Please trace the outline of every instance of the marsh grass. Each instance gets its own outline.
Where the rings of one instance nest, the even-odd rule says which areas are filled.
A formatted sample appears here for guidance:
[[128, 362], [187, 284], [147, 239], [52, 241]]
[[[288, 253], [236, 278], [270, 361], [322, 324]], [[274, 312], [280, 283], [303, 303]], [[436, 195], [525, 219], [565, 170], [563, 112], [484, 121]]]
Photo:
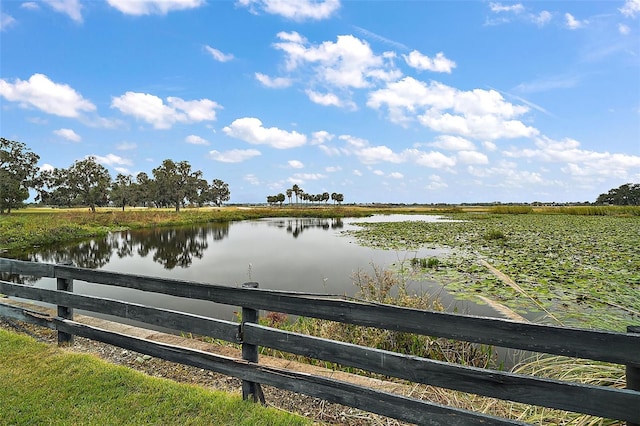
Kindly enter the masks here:
[[157, 378], [120, 366], [115, 366], [90, 355], [71, 353], [43, 343], [38, 343], [31, 338], [0, 329], [0, 374], [2, 381], [0, 388], [0, 423], [10, 425], [46, 424], [53, 425], [83, 424], [88, 425], [156, 424], [169, 425], [298, 425], [313, 424], [308, 420], [289, 413], [245, 401], [239, 396]]

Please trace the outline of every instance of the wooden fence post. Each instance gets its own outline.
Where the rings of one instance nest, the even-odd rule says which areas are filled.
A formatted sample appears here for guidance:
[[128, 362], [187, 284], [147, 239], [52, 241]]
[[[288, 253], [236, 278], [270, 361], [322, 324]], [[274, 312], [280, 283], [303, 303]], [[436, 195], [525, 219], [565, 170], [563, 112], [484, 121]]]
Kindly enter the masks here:
[[[626, 387], [633, 390], [640, 391], [640, 358], [638, 364], [626, 364]], [[640, 334], [640, 326], [627, 326], [627, 333]], [[627, 422], [627, 426], [640, 426], [640, 421], [634, 421], [632, 422]]]
[[[71, 334], [59, 331], [58, 332], [58, 346], [69, 346], [73, 345], [74, 341], [74, 336]], [[57, 278], [57, 290], [73, 292], [73, 280], [69, 279]], [[58, 305], [57, 310], [57, 316], [61, 318], [73, 320], [74, 313], [73, 312], [73, 308]], [[74, 264], [69, 261], [60, 263], [58, 264], [60, 265], [70, 266]]]
[[[254, 402], [260, 402], [265, 405], [265, 398], [259, 383], [243, 380], [242, 383], [242, 389], [243, 399], [248, 400], [250, 399]], [[242, 358], [247, 361], [254, 363], [258, 363], [258, 345], [248, 344], [243, 341], [242, 344]], [[242, 326], [246, 323], [258, 323], [259, 315], [259, 311], [255, 309], [246, 307], [242, 307]], [[258, 288], [259, 284], [256, 282], [247, 282], [242, 285], [243, 288]]]

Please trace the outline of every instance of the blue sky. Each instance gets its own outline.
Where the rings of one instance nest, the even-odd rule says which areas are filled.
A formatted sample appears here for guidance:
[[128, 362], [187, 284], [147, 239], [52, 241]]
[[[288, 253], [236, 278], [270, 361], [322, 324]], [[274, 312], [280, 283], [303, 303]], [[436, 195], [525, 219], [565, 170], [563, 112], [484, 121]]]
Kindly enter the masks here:
[[165, 159], [186, 160], [209, 180], [217, 178], [229, 183], [232, 203], [260, 202], [297, 184], [309, 193], [342, 192], [346, 202], [451, 203], [475, 202], [594, 201], [599, 194], [628, 182], [640, 183], [640, 0], [497, 2], [486, 1], [138, 0], [2, 0], [0, 24], [0, 136], [25, 143], [41, 157], [40, 167], [68, 167], [75, 161], [93, 154], [113, 175], [150, 172]]

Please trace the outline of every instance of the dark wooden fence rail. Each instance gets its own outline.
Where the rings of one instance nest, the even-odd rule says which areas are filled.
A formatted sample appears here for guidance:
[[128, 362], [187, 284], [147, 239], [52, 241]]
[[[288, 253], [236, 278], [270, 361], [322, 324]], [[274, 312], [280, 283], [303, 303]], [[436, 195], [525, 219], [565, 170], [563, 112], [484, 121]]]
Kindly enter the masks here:
[[[523, 424], [519, 422], [440, 405], [335, 380], [259, 365], [256, 348], [262, 346], [420, 383], [528, 404], [571, 411], [625, 421], [630, 425], [640, 425], [640, 335], [632, 328], [626, 333], [565, 328], [522, 323], [506, 320], [418, 310], [350, 300], [340, 297], [265, 290], [252, 283], [237, 288], [79, 268], [68, 265], [56, 265], [0, 259], [0, 271], [23, 275], [57, 278], [58, 290], [43, 289], [0, 281], [0, 294], [58, 305], [58, 316], [45, 318], [40, 314], [6, 304], [0, 304], [0, 315], [40, 324], [58, 330], [60, 343], [68, 344], [73, 335], [86, 337], [162, 358], [238, 377], [243, 380], [243, 397], [263, 401], [260, 384], [268, 384], [417, 424]], [[257, 324], [257, 314], [260, 309], [405, 332], [500, 346], [510, 348], [603, 361], [626, 365], [628, 389], [588, 385], [453, 364], [279, 330]], [[243, 359], [233, 359], [185, 348], [158, 343], [84, 325], [73, 321], [73, 308], [116, 316], [178, 331], [198, 334], [243, 344]], [[123, 287], [209, 301], [243, 307], [243, 324], [158, 308], [73, 293], [73, 280]]]

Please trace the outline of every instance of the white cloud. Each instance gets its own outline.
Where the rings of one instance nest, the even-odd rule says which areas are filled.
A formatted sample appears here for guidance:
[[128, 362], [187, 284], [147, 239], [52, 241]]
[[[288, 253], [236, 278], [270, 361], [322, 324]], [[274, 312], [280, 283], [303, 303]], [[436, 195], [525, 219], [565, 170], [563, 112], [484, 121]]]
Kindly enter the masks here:
[[449, 157], [439, 152], [434, 151], [428, 152], [424, 152], [412, 149], [413, 150], [406, 150], [405, 155], [413, 159], [413, 160], [417, 165], [434, 168], [450, 168], [456, 166], [456, 159], [453, 157]]
[[169, 12], [181, 10], [194, 9], [206, 4], [206, 0], [107, 0], [108, 4], [125, 14], [138, 16], [143, 15], [150, 15], [154, 14], [165, 15]]
[[50, 164], [46, 163], [42, 165], [39, 170], [42, 172], [42, 171], [46, 171], [50, 172], [54, 170], [56, 168]]
[[298, 147], [306, 144], [307, 140], [306, 136], [295, 131], [289, 132], [275, 127], [267, 128], [263, 127], [263, 123], [259, 119], [251, 117], [246, 117], [234, 120], [230, 126], [224, 127], [223, 130], [228, 136], [236, 138], [252, 144], [261, 144], [268, 145], [274, 148], [283, 149]]
[[54, 130], [53, 133], [63, 138], [74, 142], [78, 142], [81, 141], [81, 137], [74, 130], [65, 128], [60, 128], [62, 129]]
[[398, 172], [393, 172], [388, 175], [388, 176], [395, 179], [400, 179], [404, 178], [404, 175], [402, 173]]
[[572, 88], [577, 86], [580, 82], [581, 78], [579, 75], [571, 74], [561, 74], [518, 84], [514, 89], [516, 92], [525, 93], [534, 93], [548, 91], [558, 89]]
[[586, 171], [594, 176], [602, 176], [620, 179], [629, 179], [636, 170], [640, 169], [640, 156], [626, 154], [622, 154], [584, 150], [580, 148], [580, 143], [574, 139], [568, 138], [558, 141], [549, 138], [544, 135], [536, 139], [536, 148], [511, 149], [503, 153], [506, 157], [534, 159], [550, 163], [563, 163], [567, 165], [563, 168], [567, 173], [576, 174]]
[[490, 141], [485, 141], [483, 142], [482, 143], [483, 147], [488, 151], [493, 151], [497, 150], [497, 145], [494, 143]]
[[289, 167], [293, 168], [298, 169], [304, 168], [304, 164], [301, 161], [297, 160], [289, 160], [288, 163]]
[[288, 19], [297, 21], [310, 20], [319, 20], [329, 18], [333, 13], [339, 9], [341, 5], [339, 0], [244, 0], [239, 0], [237, 4], [249, 8], [252, 13], [256, 13], [260, 10], [270, 14], [279, 15]]
[[290, 182], [294, 182], [304, 183], [305, 181], [312, 180], [317, 180], [324, 179], [328, 176], [322, 174], [316, 173], [295, 173], [289, 180]]
[[426, 187], [426, 189], [431, 190], [437, 190], [445, 188], [449, 187], [448, 186], [442, 179], [439, 175], [430, 175], [429, 178], [429, 182]]
[[589, 22], [585, 20], [581, 21], [576, 19], [573, 15], [569, 13], [565, 13], [565, 24], [569, 29], [573, 30], [581, 28], [585, 26], [585, 25]]
[[185, 142], [196, 145], [209, 145], [209, 142], [205, 139], [199, 136], [195, 135], [190, 135], [185, 138]]
[[75, 118], [80, 116], [81, 112], [86, 111], [96, 111], [95, 105], [89, 101], [85, 99], [71, 87], [65, 84], [60, 84], [52, 82], [46, 75], [40, 74], [34, 74], [26, 81], [16, 79], [15, 83], [11, 83], [4, 79], [0, 79], [0, 95], [10, 101], [19, 103], [21, 107], [26, 108], [33, 106], [47, 113], [64, 117]]
[[83, 6], [81, 4], [79, 0], [45, 0], [43, 1], [56, 11], [68, 15], [72, 19], [78, 23], [82, 23], [83, 19], [81, 11]]
[[528, 126], [515, 118], [530, 110], [527, 106], [515, 105], [505, 100], [500, 93], [495, 90], [476, 89], [468, 91], [461, 91], [438, 82], [432, 81], [428, 84], [406, 76], [402, 80], [386, 84], [386, 88], [370, 92], [367, 103], [369, 107], [376, 109], [387, 106], [390, 121], [402, 124], [414, 120], [437, 132], [461, 135], [469, 138], [493, 140], [503, 138], [531, 137], [538, 134], [538, 130]]
[[341, 171], [343, 169], [339, 166], [327, 166], [325, 169], [325, 171], [329, 173], [333, 173]]
[[184, 123], [188, 123], [204, 121], [212, 121], [216, 120], [216, 110], [222, 107], [215, 102], [207, 99], [188, 101], [175, 97], [168, 97], [166, 105], [162, 99], [154, 95], [144, 93], [130, 92], [126, 92], [125, 94], [112, 99], [111, 107], [119, 110], [124, 114], [133, 116], [151, 124], [157, 129], [167, 129], [177, 122]]
[[0, 13], [0, 31], [4, 31], [16, 24], [17, 21], [12, 16], [5, 13]]
[[277, 36], [281, 41], [274, 44], [275, 48], [283, 51], [286, 55], [286, 67], [288, 71], [296, 70], [306, 65], [310, 67], [314, 81], [333, 87], [344, 89], [370, 87], [374, 81], [391, 81], [400, 77], [402, 73], [394, 67], [391, 58], [375, 55], [367, 42], [350, 35], [338, 35], [336, 42], [326, 41], [319, 45], [310, 46], [307, 40], [296, 32], [280, 32]]
[[277, 77], [273, 78], [261, 73], [255, 72], [255, 78], [264, 86], [270, 88], [284, 88], [292, 86], [292, 81], [290, 78], [282, 77]]
[[488, 157], [484, 154], [477, 151], [468, 151], [464, 150], [457, 153], [457, 158], [460, 163], [465, 164], [488, 164], [489, 162]]
[[98, 163], [109, 166], [120, 165], [130, 166], [133, 164], [131, 160], [118, 156], [114, 154], [108, 154], [104, 156], [93, 155]]
[[262, 155], [260, 151], [253, 149], [242, 150], [240, 149], [233, 149], [225, 152], [221, 152], [214, 150], [210, 151], [209, 154], [210, 158], [216, 161], [228, 163], [237, 163], [242, 162], [251, 158]]
[[384, 176], [384, 172], [381, 170], [373, 170], [372, 173], [378, 176]]
[[475, 150], [475, 146], [472, 142], [467, 139], [458, 136], [444, 135], [438, 136], [434, 142], [428, 144], [426, 145], [441, 149], [448, 150], [453, 150], [457, 151], [462, 150]]
[[524, 11], [524, 6], [520, 3], [509, 5], [504, 5], [500, 3], [495, 2], [491, 2], [489, 5], [491, 11], [497, 13], [507, 12], [516, 13], [520, 13]]
[[640, 0], [626, 0], [626, 1], [622, 8], [619, 9], [622, 14], [626, 17], [633, 18], [637, 15], [636, 14], [640, 13]]
[[223, 62], [227, 62], [235, 58], [233, 54], [226, 54], [217, 49], [207, 45], [204, 45], [205, 49], [216, 61]]
[[533, 22], [539, 26], [543, 26], [549, 22], [552, 18], [552, 14], [545, 10], [541, 12], [537, 15], [532, 15], [531, 18], [532, 22]]
[[356, 169], [354, 169], [352, 173], [357, 176], [362, 176], [362, 172], [360, 170]]
[[445, 57], [443, 52], [437, 53], [435, 59], [422, 54], [418, 50], [414, 50], [408, 55], [402, 55], [408, 65], [418, 70], [424, 70], [438, 72], [451, 73], [452, 69], [456, 67], [456, 63], [453, 61]]
[[20, 6], [21, 8], [31, 10], [39, 10], [40, 8], [40, 7], [37, 3], [32, 1], [27, 1], [29, 2], [23, 2]]
[[310, 142], [312, 145], [323, 144], [332, 140], [335, 136], [326, 131], [317, 131], [312, 133]]
[[352, 101], [343, 101], [336, 95], [332, 93], [321, 94], [321, 93], [311, 90], [306, 90], [305, 92], [311, 101], [317, 104], [325, 106], [347, 107], [353, 110], [357, 108]]

